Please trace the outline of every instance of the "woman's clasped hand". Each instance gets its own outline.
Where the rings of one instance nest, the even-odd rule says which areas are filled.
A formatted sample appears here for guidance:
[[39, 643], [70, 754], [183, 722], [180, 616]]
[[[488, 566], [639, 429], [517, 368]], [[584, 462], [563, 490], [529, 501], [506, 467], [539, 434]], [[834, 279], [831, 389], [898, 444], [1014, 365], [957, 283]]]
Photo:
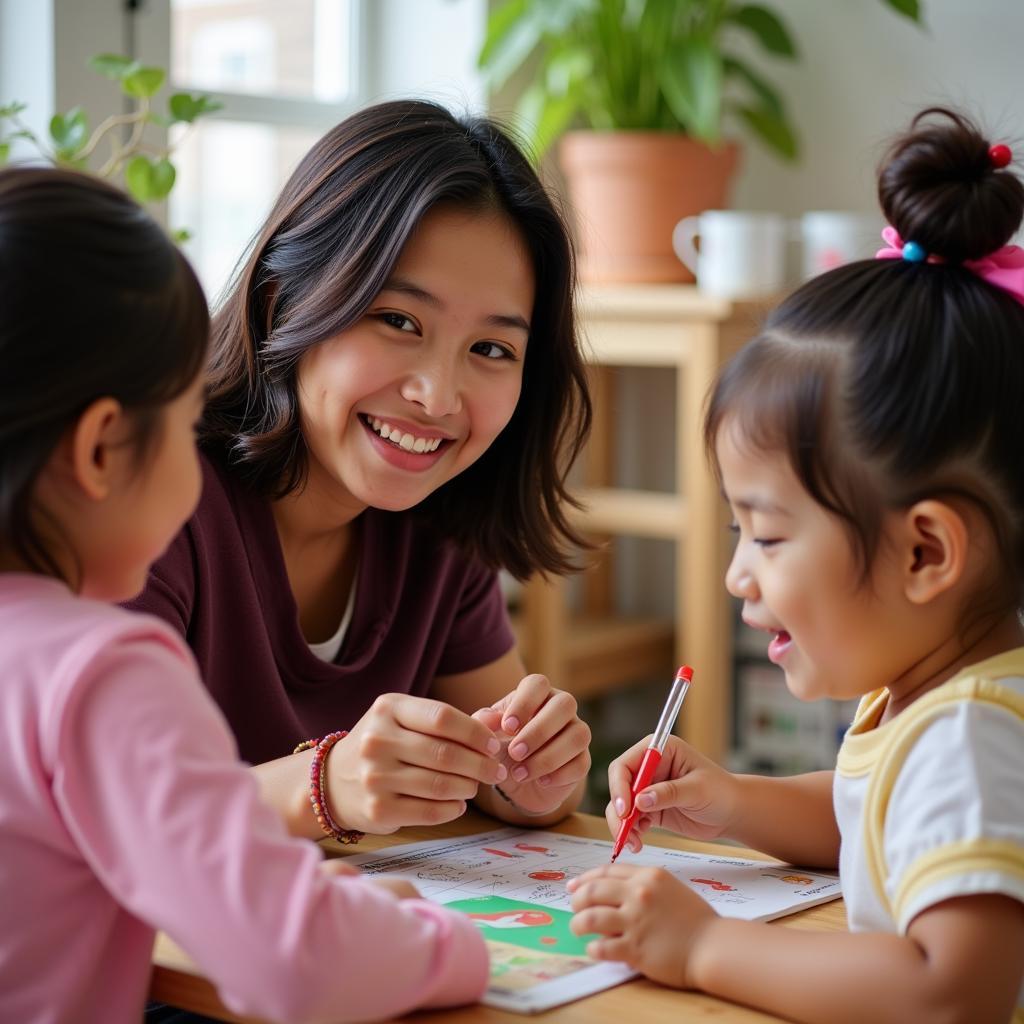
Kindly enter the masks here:
[[430, 825], [453, 820], [462, 814], [481, 786], [499, 785], [504, 796], [525, 814], [544, 814], [558, 807], [586, 776], [590, 763], [590, 728], [579, 718], [576, 700], [567, 692], [555, 689], [543, 675], [527, 675], [514, 691], [492, 706], [469, 715], [441, 701], [397, 693], [381, 694], [344, 740], [337, 744], [328, 760], [329, 790], [339, 818], [347, 828], [387, 835], [405, 825]]

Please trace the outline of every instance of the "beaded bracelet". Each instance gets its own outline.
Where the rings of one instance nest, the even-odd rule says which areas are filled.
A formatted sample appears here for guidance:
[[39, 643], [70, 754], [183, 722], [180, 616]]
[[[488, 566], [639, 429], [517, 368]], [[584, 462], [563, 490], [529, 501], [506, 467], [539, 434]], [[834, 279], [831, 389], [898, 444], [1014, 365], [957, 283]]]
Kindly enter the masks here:
[[318, 823], [325, 834], [343, 844], [354, 844], [364, 838], [364, 832], [352, 829], [344, 829], [333, 819], [328, 806], [326, 787], [326, 763], [327, 755], [336, 742], [348, 735], [346, 730], [330, 733], [321, 739], [303, 741], [294, 748], [293, 754], [309, 749], [314, 749], [314, 755], [310, 767], [310, 779], [309, 792], [312, 809]]

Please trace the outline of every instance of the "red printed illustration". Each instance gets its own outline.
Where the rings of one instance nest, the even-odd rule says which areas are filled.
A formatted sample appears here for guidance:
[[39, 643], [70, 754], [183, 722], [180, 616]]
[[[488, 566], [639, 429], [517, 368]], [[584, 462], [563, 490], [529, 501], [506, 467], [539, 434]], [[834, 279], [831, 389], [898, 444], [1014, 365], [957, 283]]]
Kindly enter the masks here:
[[706, 878], [691, 878], [690, 881], [708, 886], [715, 891], [736, 891], [734, 887], [718, 880]]
[[446, 904], [449, 908], [465, 914], [479, 927], [486, 940], [496, 939], [502, 943], [509, 943], [537, 951], [553, 952], [576, 957], [585, 957], [587, 941], [594, 936], [576, 936], [569, 927], [572, 917], [571, 912], [552, 907], [545, 907], [495, 896], [457, 900]]
[[547, 912], [538, 910], [525, 910], [515, 909], [489, 913], [470, 913], [466, 916], [477, 921], [485, 923], [489, 926], [495, 928], [545, 927], [552, 924], [553, 920], [552, 916]]

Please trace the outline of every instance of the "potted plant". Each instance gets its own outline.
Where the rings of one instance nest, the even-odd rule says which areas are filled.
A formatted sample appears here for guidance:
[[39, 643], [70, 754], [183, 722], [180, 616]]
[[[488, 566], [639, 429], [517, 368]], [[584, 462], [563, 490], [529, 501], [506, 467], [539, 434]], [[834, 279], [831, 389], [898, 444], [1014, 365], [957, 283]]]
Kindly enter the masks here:
[[[121, 179], [126, 189], [140, 202], [159, 202], [167, 197], [175, 184], [176, 170], [171, 160], [172, 146], [150, 147], [143, 135], [147, 124], [154, 123], [168, 127], [174, 124], [192, 124], [199, 117], [220, 109], [222, 104], [205, 95], [176, 92], [169, 97], [167, 115], [157, 115], [152, 108], [152, 98], [163, 86], [166, 75], [164, 69], [144, 65], [125, 56], [104, 54], [95, 56], [88, 63], [93, 70], [118, 83], [123, 94], [132, 101], [132, 109], [106, 118], [90, 132], [87, 115], [81, 107], [53, 115], [49, 122], [49, 141], [41, 140], [19, 117], [26, 105], [19, 102], [0, 104], [0, 167], [9, 160], [13, 142], [22, 138], [32, 145], [42, 157], [53, 164], [90, 172], [104, 178]], [[188, 231], [178, 230], [172, 234], [178, 242], [188, 238]]]
[[[671, 251], [671, 230], [682, 217], [725, 205], [739, 156], [739, 144], [724, 137], [723, 125], [734, 119], [784, 159], [797, 159], [798, 141], [781, 95], [758, 71], [730, 49], [730, 41], [745, 33], [770, 56], [793, 60], [798, 54], [791, 34], [781, 18], [765, 6], [716, 0], [505, 0], [493, 9], [479, 60], [492, 90], [502, 88], [517, 71], [531, 74], [516, 110], [538, 157], [560, 137], [560, 161], [579, 223], [581, 276], [590, 281], [667, 281], [692, 279]], [[883, 0], [888, 6], [919, 23], [920, 0]]]

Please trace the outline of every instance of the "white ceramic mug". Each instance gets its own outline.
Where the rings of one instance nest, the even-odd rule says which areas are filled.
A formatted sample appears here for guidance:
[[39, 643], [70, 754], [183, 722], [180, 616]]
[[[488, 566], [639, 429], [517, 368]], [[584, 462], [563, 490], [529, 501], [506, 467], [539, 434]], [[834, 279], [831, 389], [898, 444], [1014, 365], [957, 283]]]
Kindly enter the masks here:
[[867, 214], [838, 211], [813, 211], [804, 214], [800, 222], [800, 233], [803, 251], [803, 278], [807, 279], [854, 260], [870, 258], [883, 245], [880, 235], [882, 224], [878, 217]]
[[673, 232], [673, 247], [678, 257], [694, 274], [701, 291], [727, 298], [755, 298], [777, 294], [783, 288], [785, 277], [786, 222], [780, 214], [741, 211], [709, 210], [699, 215], [685, 218], [678, 223]]

